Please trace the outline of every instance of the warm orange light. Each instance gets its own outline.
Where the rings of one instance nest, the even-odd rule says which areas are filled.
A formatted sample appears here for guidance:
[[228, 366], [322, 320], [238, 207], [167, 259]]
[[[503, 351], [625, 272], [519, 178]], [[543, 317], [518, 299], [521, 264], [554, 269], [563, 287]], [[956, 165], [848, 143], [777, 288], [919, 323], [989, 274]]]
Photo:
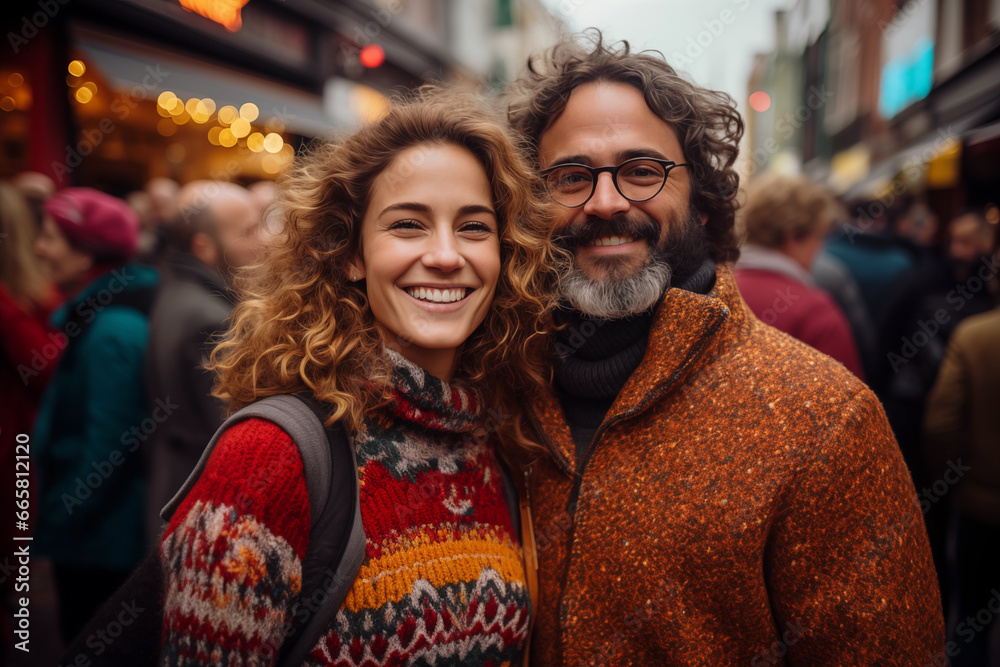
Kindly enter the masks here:
[[258, 107], [252, 103], [244, 103], [239, 110], [239, 116], [244, 119], [251, 122], [257, 120], [259, 113]]
[[82, 87], [76, 90], [75, 96], [76, 100], [82, 104], [86, 104], [90, 102], [93, 98], [93, 94], [90, 89], [85, 87]]
[[189, 11], [193, 12], [222, 25], [228, 30], [232, 32], [238, 31], [242, 27], [241, 10], [247, 4], [248, 0], [179, 0], [182, 7]]
[[8, 83], [13, 87], [18, 87], [22, 85], [24, 81], [23, 75], [15, 72], [8, 77]]
[[219, 110], [218, 117], [219, 122], [226, 125], [230, 124], [239, 116], [238, 111], [234, 106], [228, 105], [223, 107]]
[[77, 77], [81, 76], [86, 72], [86, 68], [83, 62], [79, 60], [72, 60], [68, 66], [68, 70], [70, 74]]
[[12, 111], [15, 107], [15, 101], [12, 97], [8, 96], [4, 96], [0, 101], [0, 108], [4, 111]]
[[245, 118], [239, 118], [232, 122], [230, 127], [232, 134], [238, 138], [242, 138], [248, 136], [251, 130], [251, 125]]
[[284, 143], [283, 139], [279, 134], [273, 133], [269, 133], [264, 139], [263, 145], [264, 149], [273, 154], [280, 152]]
[[246, 146], [253, 152], [258, 153], [264, 150], [265, 144], [264, 134], [258, 132], [254, 132], [247, 137]]

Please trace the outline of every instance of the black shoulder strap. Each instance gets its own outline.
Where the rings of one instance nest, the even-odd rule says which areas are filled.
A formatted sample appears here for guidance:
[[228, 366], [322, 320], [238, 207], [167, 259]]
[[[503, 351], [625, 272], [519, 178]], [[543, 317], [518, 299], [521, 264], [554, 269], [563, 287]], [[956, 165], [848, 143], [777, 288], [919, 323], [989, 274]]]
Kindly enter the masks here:
[[[302, 587], [300, 596], [293, 609], [291, 625], [287, 631], [278, 662], [279, 667], [298, 667], [333, 624], [335, 617], [355, 580], [365, 557], [366, 540], [362, 524], [355, 453], [341, 424], [337, 423], [326, 430], [332, 464], [332, 478], [329, 485], [330, 493], [325, 506], [312, 526], [309, 545], [302, 566]], [[319, 419], [324, 418], [319, 406], [312, 398], [302, 399], [316, 414]]]
[[312, 520], [309, 543], [302, 565], [302, 586], [281, 648], [278, 666], [283, 667], [298, 667], [323, 635], [327, 632], [356, 578], [364, 559], [366, 542], [361, 516], [356, 458], [348, 437], [339, 423], [324, 429], [322, 409], [313, 399], [294, 395], [278, 395], [262, 399], [233, 414], [220, 427], [207, 446], [194, 470], [178, 492], [161, 512], [161, 517], [168, 520], [201, 475], [214, 448], [223, 433], [235, 423], [256, 417], [271, 421], [287, 432], [299, 448], [303, 462]]

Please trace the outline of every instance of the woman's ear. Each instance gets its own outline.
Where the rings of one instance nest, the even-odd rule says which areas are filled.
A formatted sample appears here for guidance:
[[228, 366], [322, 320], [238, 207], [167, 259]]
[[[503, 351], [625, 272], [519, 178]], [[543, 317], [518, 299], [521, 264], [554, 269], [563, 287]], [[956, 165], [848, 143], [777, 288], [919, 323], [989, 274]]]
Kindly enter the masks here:
[[347, 271], [347, 277], [351, 282], [355, 282], [365, 279], [364, 263], [359, 253], [359, 255], [353, 262], [349, 263]]

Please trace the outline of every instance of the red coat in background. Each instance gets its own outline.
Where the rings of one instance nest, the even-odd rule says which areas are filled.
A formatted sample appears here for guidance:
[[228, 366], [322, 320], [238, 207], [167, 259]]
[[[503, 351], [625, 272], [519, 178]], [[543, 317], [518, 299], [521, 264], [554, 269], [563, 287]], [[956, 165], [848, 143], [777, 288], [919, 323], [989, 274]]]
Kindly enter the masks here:
[[830, 295], [815, 285], [809, 274], [790, 258], [776, 251], [749, 245], [743, 247], [741, 258], [734, 271], [738, 288], [747, 304], [758, 318], [842, 363], [860, 379], [864, 380], [863, 370], [854, 336], [845, 315]]
[[[16, 531], [15, 470], [24, 470], [26, 459], [21, 459], [22, 466], [18, 468], [16, 435], [21, 434], [31, 435], [39, 402], [54, 371], [64, 344], [60, 344], [61, 336], [53, 332], [47, 320], [59, 302], [55, 292], [47, 305], [30, 312], [10, 294], [4, 285], [0, 284], [0, 398], [0, 469], [7, 476], [0, 485], [0, 506], [6, 509], [0, 525], [0, 565], [13, 564], [14, 534], [28, 535], [28, 531]], [[0, 629], [0, 640], [10, 645], [10, 618], [4, 615]], [[6, 598], [13, 589], [14, 577], [10, 575], [0, 586], [0, 594]], [[32, 501], [37, 490], [33, 474], [28, 477]]]

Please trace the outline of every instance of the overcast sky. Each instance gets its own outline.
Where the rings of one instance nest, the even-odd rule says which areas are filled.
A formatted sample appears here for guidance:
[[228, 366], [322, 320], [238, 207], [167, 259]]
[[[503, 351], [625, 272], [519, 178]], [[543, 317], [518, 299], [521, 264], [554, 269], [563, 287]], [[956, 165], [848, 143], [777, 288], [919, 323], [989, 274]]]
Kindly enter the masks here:
[[562, 17], [573, 31], [593, 26], [601, 28], [605, 35], [615, 39], [628, 39], [633, 46], [661, 51], [677, 69], [685, 71], [697, 84], [727, 92], [735, 98], [744, 114], [747, 110], [747, 83], [755, 52], [771, 52], [774, 42], [774, 10], [790, 6], [790, 0], [543, 0], [553, 12]]

